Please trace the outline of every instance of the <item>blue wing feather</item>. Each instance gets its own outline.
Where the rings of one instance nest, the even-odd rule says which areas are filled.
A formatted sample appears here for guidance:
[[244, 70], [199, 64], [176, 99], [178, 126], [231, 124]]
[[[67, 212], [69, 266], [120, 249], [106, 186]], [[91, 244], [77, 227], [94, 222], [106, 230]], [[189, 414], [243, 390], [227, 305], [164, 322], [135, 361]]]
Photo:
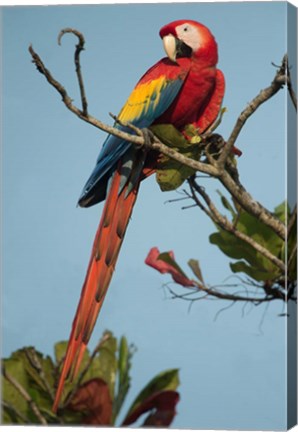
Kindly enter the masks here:
[[[175, 99], [179, 92], [183, 83], [184, 79], [169, 80], [164, 75], [154, 80], [148, 81], [144, 83], [140, 82], [135, 88], [121, 111], [118, 117], [122, 122], [129, 122], [139, 128], [145, 128], [150, 126], [156, 119], [162, 115]], [[96, 165], [85, 185], [81, 194], [78, 204], [83, 207], [87, 207], [100, 201], [105, 198], [108, 179], [114, 170], [119, 160], [128, 150], [132, 144], [113, 135], [109, 135], [106, 139], [96, 162]], [[114, 126], [131, 133], [131, 130], [117, 124]]]

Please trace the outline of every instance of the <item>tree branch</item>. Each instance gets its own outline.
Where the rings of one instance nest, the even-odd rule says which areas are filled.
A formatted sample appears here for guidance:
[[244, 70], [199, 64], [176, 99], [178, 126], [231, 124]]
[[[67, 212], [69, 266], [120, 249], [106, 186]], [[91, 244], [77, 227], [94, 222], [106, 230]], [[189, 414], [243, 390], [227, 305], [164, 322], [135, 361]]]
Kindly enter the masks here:
[[[255, 297], [243, 296], [235, 294], [230, 294], [226, 292], [221, 292], [216, 289], [207, 286], [202, 284], [200, 284], [195, 281], [194, 282], [197, 288], [197, 292], [203, 292], [206, 294], [203, 298], [206, 298], [206, 295], [210, 296], [218, 299], [231, 301], [236, 302], [249, 302], [253, 303], [258, 304], [271, 301], [275, 299], [281, 299], [281, 296], [267, 295], [264, 297]], [[176, 294], [173, 290], [168, 287], [169, 291], [177, 298], [185, 299], [183, 295]], [[198, 298], [191, 298], [193, 299], [188, 298], [189, 301], [196, 301], [201, 299], [202, 297]], [[195, 292], [189, 294], [195, 294]]]
[[[246, 211], [259, 219], [273, 230], [279, 236], [283, 239], [286, 237], [284, 224], [258, 202], [254, 200], [251, 196], [238, 181], [236, 182], [224, 168], [228, 156], [245, 122], [256, 110], [259, 106], [275, 94], [285, 83], [284, 77], [286, 68], [286, 56], [283, 63], [270, 87], [260, 92], [260, 93], [241, 114], [227, 143], [218, 159], [209, 158], [209, 163], [198, 161], [185, 156], [181, 154], [173, 149], [168, 147], [155, 137], [151, 145], [152, 150], [159, 152], [178, 162], [195, 170], [217, 178]], [[64, 87], [54, 78], [50, 72], [44, 65], [41, 59], [30, 45], [29, 50], [33, 60], [38, 70], [45, 76], [47, 80], [60, 94], [63, 102], [67, 108], [81, 119], [97, 128], [131, 143], [138, 146], [146, 145], [142, 133], [130, 134], [120, 129], [106, 125], [83, 110], [78, 109], [73, 103]], [[63, 34], [67, 31], [73, 33], [80, 38], [80, 33], [72, 29], [66, 29], [61, 33]], [[82, 49], [83, 43], [80, 39], [80, 48], [77, 47], [77, 51]]]
[[281, 239], [286, 240], [286, 229], [284, 224], [274, 215], [270, 212], [250, 195], [241, 184], [237, 184], [226, 171], [223, 171], [221, 175], [218, 177], [220, 181], [236, 200], [246, 211], [260, 220], [274, 231]]
[[223, 169], [225, 165], [227, 158], [239, 135], [244, 125], [248, 119], [262, 104], [268, 100], [273, 96], [289, 82], [288, 77], [288, 59], [286, 54], [283, 58], [282, 63], [275, 76], [270, 86], [260, 91], [260, 92], [248, 105], [242, 112], [239, 117], [227, 142], [218, 161], [218, 167]]
[[83, 115], [84, 113], [85, 117], [88, 113], [88, 105], [84, 86], [83, 79], [81, 71], [80, 58], [80, 54], [82, 50], [84, 50], [85, 39], [82, 33], [74, 29], [70, 28], [66, 28], [62, 30], [61, 30], [58, 36], [58, 44], [61, 45], [61, 40], [64, 34], [67, 33], [71, 33], [75, 35], [79, 39], [79, 43], [76, 46], [75, 54], [74, 55], [74, 59], [79, 86], [81, 98]]
[[[232, 234], [236, 237], [240, 239], [251, 246], [257, 251], [267, 258], [283, 272], [285, 272], [286, 268], [285, 264], [269, 251], [250, 237], [236, 229], [235, 225], [233, 224], [225, 217], [220, 213], [212, 201], [209, 196], [202, 187], [197, 184], [193, 178], [188, 180], [192, 193], [192, 197], [200, 208], [217, 224], [224, 230]], [[208, 209], [199, 201], [195, 193], [195, 191], [201, 195], [208, 207]]]

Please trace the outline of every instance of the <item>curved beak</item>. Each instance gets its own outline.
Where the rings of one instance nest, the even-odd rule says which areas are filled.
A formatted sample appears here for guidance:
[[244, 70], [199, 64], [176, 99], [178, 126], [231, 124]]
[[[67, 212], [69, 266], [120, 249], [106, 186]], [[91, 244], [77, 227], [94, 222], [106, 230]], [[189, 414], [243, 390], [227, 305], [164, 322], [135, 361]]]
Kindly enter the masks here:
[[174, 62], [176, 62], [177, 49], [176, 46], [176, 38], [171, 34], [169, 34], [163, 37], [163, 43], [164, 49], [169, 59], [173, 61]]

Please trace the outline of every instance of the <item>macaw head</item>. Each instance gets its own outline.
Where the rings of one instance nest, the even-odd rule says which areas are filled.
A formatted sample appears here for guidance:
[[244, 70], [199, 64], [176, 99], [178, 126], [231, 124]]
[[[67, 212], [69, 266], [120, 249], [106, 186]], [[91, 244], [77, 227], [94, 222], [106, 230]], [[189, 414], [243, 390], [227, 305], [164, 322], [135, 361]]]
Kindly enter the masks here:
[[159, 33], [161, 38], [162, 38], [165, 51], [169, 59], [176, 63], [176, 58], [187, 57], [204, 58], [214, 64], [216, 64], [218, 59], [217, 52], [217, 45], [214, 37], [208, 28], [200, 23], [192, 20], [179, 20], [170, 23], [161, 28]]

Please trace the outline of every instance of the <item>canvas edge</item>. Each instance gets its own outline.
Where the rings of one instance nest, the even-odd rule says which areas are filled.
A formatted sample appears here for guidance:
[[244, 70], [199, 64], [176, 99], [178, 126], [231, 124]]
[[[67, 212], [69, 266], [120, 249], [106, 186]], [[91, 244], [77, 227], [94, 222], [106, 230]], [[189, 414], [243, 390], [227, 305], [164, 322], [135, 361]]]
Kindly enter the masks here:
[[[286, 333], [286, 343], [287, 349], [286, 356], [286, 414], [287, 412], [286, 424], [287, 430], [297, 425], [297, 306], [294, 302], [290, 302], [287, 307], [288, 315]], [[286, 161], [287, 165], [286, 170], [287, 175], [286, 182], [286, 198], [292, 209], [297, 202], [297, 115], [293, 109], [289, 92], [287, 92], [286, 101], [286, 119], [287, 135], [286, 137], [287, 147]], [[287, 20], [286, 33], [287, 50], [293, 87], [297, 92], [297, 17], [298, 9], [292, 3], [287, 3], [286, 20]]]

